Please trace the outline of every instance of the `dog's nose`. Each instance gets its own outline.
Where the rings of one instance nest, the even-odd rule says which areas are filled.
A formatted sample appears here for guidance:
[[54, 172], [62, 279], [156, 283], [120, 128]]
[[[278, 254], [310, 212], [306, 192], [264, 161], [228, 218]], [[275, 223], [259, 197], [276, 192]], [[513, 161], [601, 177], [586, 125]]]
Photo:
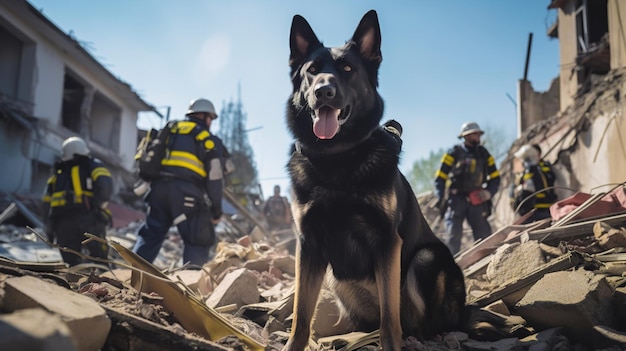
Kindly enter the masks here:
[[315, 95], [317, 99], [324, 100], [329, 100], [334, 98], [336, 94], [336, 89], [333, 85], [329, 84], [321, 84], [316, 87], [315, 91]]

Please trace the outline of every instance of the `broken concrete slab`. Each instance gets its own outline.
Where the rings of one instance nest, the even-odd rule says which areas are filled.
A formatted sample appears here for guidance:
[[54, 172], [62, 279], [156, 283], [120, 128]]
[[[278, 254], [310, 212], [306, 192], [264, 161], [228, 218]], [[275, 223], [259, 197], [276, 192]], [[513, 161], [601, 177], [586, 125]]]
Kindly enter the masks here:
[[533, 284], [546, 274], [552, 272], [557, 272], [578, 266], [584, 260], [590, 259], [589, 255], [584, 254], [574, 251], [572, 251], [548, 262], [543, 266], [531, 272], [515, 281], [510, 282], [493, 290], [478, 296], [468, 295], [468, 304], [482, 306], [489, 304], [500, 299], [509, 305], [515, 305], [524, 295]]
[[54, 351], [72, 351], [76, 350], [69, 328], [58, 315], [51, 313], [40, 308], [29, 308], [16, 311], [10, 314], [0, 315], [0, 350]]
[[615, 228], [608, 224], [600, 221], [599, 221], [594, 224], [593, 229], [594, 236], [598, 242], [598, 243], [604, 250], [609, 249], [617, 247], [626, 247], [626, 229], [622, 228]]
[[273, 259], [272, 257], [266, 256], [267, 257], [262, 257], [255, 259], [249, 260], [243, 263], [243, 268], [245, 268], [249, 270], [253, 270], [259, 272], [264, 272], [269, 270], [271, 263]]
[[245, 305], [252, 304], [259, 302], [260, 293], [257, 287], [258, 281], [258, 276], [249, 270], [244, 268], [240, 268], [231, 272], [226, 275], [206, 301], [206, 305], [212, 308], [234, 304], [239, 308]]
[[508, 281], [515, 280], [537, 269], [546, 263], [541, 249], [537, 241], [530, 241], [525, 243], [521, 243], [505, 244], [499, 247], [495, 252], [486, 270], [486, 276], [489, 282], [495, 287], [500, 286]]
[[282, 272], [288, 274], [292, 276], [295, 276], [296, 266], [295, 261], [295, 257], [291, 255], [285, 255], [287, 256], [283, 256], [275, 257], [272, 262], [273, 267], [280, 269]]
[[69, 328], [77, 350], [82, 351], [98, 350], [103, 346], [110, 328], [110, 321], [104, 309], [95, 301], [88, 297], [51, 283], [29, 276], [10, 278], [5, 281], [5, 294], [2, 304], [2, 309], [9, 312], [13, 312], [20, 309], [33, 308], [42, 308], [52, 313], [59, 315], [64, 322]]
[[612, 303], [613, 290], [604, 277], [582, 269], [573, 271], [561, 271], [547, 274], [530, 288], [526, 294], [515, 306], [515, 312], [524, 318], [532, 325], [539, 330], [557, 327], [564, 327], [573, 336], [583, 339], [591, 339], [594, 335], [593, 326], [600, 325], [615, 326], [615, 318]]

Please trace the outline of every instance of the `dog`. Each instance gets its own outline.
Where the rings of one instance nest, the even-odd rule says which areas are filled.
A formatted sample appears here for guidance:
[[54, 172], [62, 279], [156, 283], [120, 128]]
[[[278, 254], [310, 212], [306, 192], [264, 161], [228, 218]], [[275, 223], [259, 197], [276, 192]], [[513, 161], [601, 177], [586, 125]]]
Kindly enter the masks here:
[[460, 326], [465, 302], [464, 277], [449, 250], [434, 234], [425, 220], [410, 185], [398, 169], [401, 150], [400, 125], [392, 121], [381, 127], [384, 103], [378, 92], [378, 72], [381, 62], [381, 34], [377, 13], [372, 9], [363, 16], [351, 39], [340, 47], [326, 47], [320, 42], [307, 21], [300, 14], [293, 17], [290, 36], [290, 70], [293, 89], [287, 101], [287, 126], [295, 141], [287, 167], [292, 187], [292, 209], [298, 237], [296, 285], [291, 335], [283, 350], [288, 351], [304, 350], [310, 338], [310, 325], [315, 311], [317, 299], [327, 271], [334, 291], [355, 331], [379, 330], [382, 350], [401, 350], [404, 337], [413, 336], [423, 339]]

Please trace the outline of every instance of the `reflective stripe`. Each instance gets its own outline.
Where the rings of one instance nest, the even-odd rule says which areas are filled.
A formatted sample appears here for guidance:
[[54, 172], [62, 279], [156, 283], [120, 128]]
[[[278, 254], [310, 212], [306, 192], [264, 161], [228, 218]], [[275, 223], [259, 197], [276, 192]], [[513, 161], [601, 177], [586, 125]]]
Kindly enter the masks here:
[[75, 203], [82, 203], [82, 199], [83, 191], [81, 184], [80, 177], [80, 171], [79, 166], [73, 166], [71, 170], [71, 173], [72, 183], [74, 191], [75, 199], [74, 198]]
[[532, 178], [533, 177], [533, 173], [526, 173], [525, 175], [524, 173], [523, 180], [527, 180]]
[[448, 180], [448, 175], [444, 173], [440, 170], [438, 172], [437, 170], [436, 177], [438, 178], [445, 179], [443, 180]]
[[536, 203], [534, 207], [537, 208], [549, 208], [551, 205], [552, 204], [542, 203]]
[[111, 177], [111, 174], [106, 168], [102, 167], [98, 167], [94, 169], [91, 174], [91, 178], [95, 181], [96, 181], [98, 177], [102, 176], [106, 176]]
[[453, 166], [451, 165], [453, 164], [455, 159], [451, 155], [447, 154], [443, 156], [442, 162], [443, 163], [449, 166]]
[[52, 194], [50, 201], [51, 208], [52, 207], [66, 206], [65, 195], [66, 191], [59, 191], [61, 192], [56, 192]]
[[487, 159], [488, 166], [492, 166], [495, 165], [495, 160], [493, 156], [489, 156], [488, 161]]
[[169, 166], [180, 167], [188, 169], [198, 174], [203, 177], [207, 176], [206, 172], [204, 169], [204, 165], [197, 157], [197, 156], [191, 153], [183, 151], [178, 151], [174, 150], [169, 154], [168, 158], [162, 160], [161, 164], [165, 166]]
[[210, 133], [206, 130], [202, 130], [196, 137], [196, 140], [201, 141], [209, 137], [210, 137]]
[[195, 122], [187, 121], [179, 121], [181, 122], [177, 122], [175, 128], [172, 130], [174, 130], [176, 134], [190, 134], [197, 124]]
[[500, 176], [499, 171], [497, 170], [495, 171], [490, 174], [489, 175], [490, 179], [493, 179]]
[[173, 221], [173, 225], [177, 225], [182, 222], [186, 220], [187, 218], [185, 214], [184, 213], [176, 217]]
[[221, 161], [219, 158], [215, 158], [210, 160], [210, 167], [209, 180], [219, 180], [223, 178], [223, 170], [221, 165]]

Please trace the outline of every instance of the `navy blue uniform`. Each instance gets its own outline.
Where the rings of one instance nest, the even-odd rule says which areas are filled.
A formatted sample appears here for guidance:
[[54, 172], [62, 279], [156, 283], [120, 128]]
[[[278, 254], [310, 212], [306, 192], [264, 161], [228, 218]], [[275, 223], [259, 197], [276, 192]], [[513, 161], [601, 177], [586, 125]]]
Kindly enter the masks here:
[[550, 163], [546, 161], [540, 161], [536, 165], [525, 164], [525, 168], [518, 185], [518, 192], [515, 197], [514, 205], [514, 209], [519, 208], [519, 214], [524, 215], [534, 209], [534, 213], [521, 224], [525, 224], [550, 217], [549, 207], [557, 200], [557, 196], [553, 188], [555, 180], [555, 174]]
[[221, 204], [222, 200], [223, 172], [222, 168], [223, 146], [219, 138], [211, 134], [203, 121], [191, 117], [187, 120], [177, 122], [171, 129], [166, 155], [161, 163], [161, 177], [151, 182], [150, 190], [145, 199], [149, 207], [146, 222], [138, 231], [138, 238], [133, 251], [151, 263], [155, 260], [171, 225], [176, 225], [184, 243], [183, 261], [198, 265], [202, 265], [208, 261], [210, 248], [215, 243], [215, 229], [211, 219], [219, 219], [222, 214]]
[[[46, 210], [46, 228], [50, 241], [56, 240], [58, 245], [69, 248], [81, 253], [81, 243], [85, 238], [85, 232], [104, 238], [107, 224], [110, 220], [110, 212], [105, 208], [112, 192], [112, 179], [109, 170], [105, 168], [101, 162], [88, 156], [76, 155], [72, 160], [55, 163], [53, 175], [48, 179], [47, 186], [43, 199]], [[92, 257], [107, 258], [107, 245], [93, 241], [85, 245]], [[61, 254], [65, 262], [72, 266], [81, 262], [80, 257], [72, 253], [62, 251]]]
[[491, 228], [487, 219], [491, 212], [491, 202], [487, 201], [476, 205], [471, 204], [468, 199], [470, 192], [483, 189], [488, 191], [493, 196], [497, 191], [500, 184], [500, 176], [493, 157], [483, 146], [469, 147], [463, 143], [451, 149], [443, 156], [440, 168], [436, 173], [435, 186], [438, 199], [445, 199], [446, 186], [449, 186], [447, 202], [447, 210], [445, 214], [446, 228], [449, 236], [447, 244], [453, 255], [460, 251], [464, 219], [467, 219], [472, 229], [474, 240], [485, 238], [491, 234]]

